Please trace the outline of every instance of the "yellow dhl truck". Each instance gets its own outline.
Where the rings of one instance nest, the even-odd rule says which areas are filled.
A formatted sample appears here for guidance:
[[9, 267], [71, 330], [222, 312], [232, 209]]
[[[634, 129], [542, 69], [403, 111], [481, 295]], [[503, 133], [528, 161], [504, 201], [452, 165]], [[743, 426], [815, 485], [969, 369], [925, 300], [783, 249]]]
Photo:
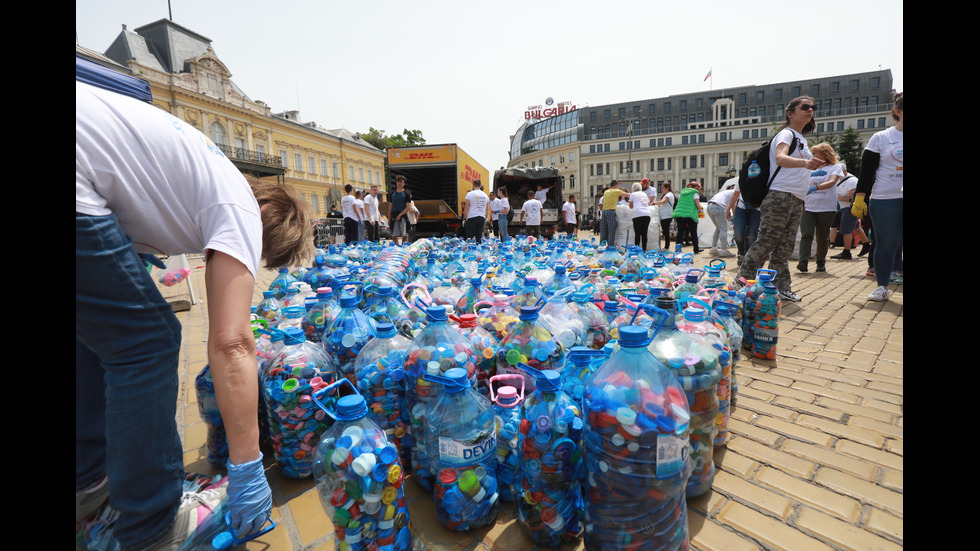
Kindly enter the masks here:
[[[396, 190], [395, 178], [403, 175], [406, 179], [405, 189], [410, 192], [417, 208], [420, 212], [416, 229], [416, 237], [453, 235], [461, 232], [464, 213], [462, 207], [465, 196], [472, 188], [473, 181], [480, 179], [484, 190], [489, 196], [490, 190], [489, 172], [456, 144], [392, 147], [387, 150], [387, 201]], [[388, 202], [379, 204], [382, 214], [387, 214]]]

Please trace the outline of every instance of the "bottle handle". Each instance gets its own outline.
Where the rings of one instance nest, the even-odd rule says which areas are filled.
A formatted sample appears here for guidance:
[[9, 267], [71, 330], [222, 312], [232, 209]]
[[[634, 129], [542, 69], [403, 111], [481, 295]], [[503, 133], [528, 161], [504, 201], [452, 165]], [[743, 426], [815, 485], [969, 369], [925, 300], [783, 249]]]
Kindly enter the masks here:
[[312, 393], [311, 392], [311, 397], [316, 406], [318, 407], [326, 413], [332, 418], [336, 420], [338, 419], [335, 412], [333, 411], [320, 401], [323, 395], [329, 394], [331, 395], [345, 383], [349, 385], [354, 394], [360, 394], [350, 379], [344, 376], [343, 375], [340, 379]]
[[520, 380], [521, 384], [519, 398], [517, 403], [521, 403], [524, 399], [525, 393], [525, 379], [522, 375], [516, 374], [501, 374], [490, 377], [488, 384], [490, 391], [490, 396], [491, 402], [496, 403], [496, 400], [493, 383], [496, 381], [509, 380]]
[[261, 536], [276, 528], [276, 525], [271, 516], [266, 520], [269, 525], [258, 531], [248, 535], [243, 538], [238, 538], [231, 527], [231, 513], [226, 511], [224, 519], [227, 527], [228, 525], [228, 530], [221, 532], [214, 537], [211, 544], [214, 549], [226, 549], [234, 546], [238, 546]]

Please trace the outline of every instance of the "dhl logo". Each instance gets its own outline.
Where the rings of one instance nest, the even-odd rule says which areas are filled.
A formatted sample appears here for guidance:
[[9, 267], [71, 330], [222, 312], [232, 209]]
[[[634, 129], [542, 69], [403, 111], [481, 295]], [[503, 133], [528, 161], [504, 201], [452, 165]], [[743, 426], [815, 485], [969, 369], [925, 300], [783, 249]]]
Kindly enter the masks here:
[[431, 152], [427, 152], [425, 153], [409, 153], [409, 160], [428, 159], [435, 159], [435, 154]]
[[480, 172], [467, 165], [464, 172], [462, 176], [465, 181], [471, 182], [476, 179], [481, 179], [481, 175]]

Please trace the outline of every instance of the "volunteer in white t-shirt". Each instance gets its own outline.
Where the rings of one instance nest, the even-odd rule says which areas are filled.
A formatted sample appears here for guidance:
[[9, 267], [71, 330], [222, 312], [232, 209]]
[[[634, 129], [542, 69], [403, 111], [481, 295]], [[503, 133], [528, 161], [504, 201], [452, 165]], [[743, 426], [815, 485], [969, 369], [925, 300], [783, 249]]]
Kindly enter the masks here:
[[473, 188], [465, 197], [464, 201], [465, 221], [464, 223], [466, 239], [475, 238], [478, 243], [482, 241], [482, 237], [484, 232], [485, 223], [490, 213], [490, 201], [488, 196], [482, 189], [482, 183], [479, 179], [475, 179], [472, 184]]
[[563, 218], [565, 223], [567, 234], [571, 236], [575, 235], [577, 228], [575, 204], [576, 200], [574, 195], [570, 195], [568, 201], [565, 202], [562, 207]]
[[647, 248], [649, 223], [650, 223], [649, 197], [644, 191], [642, 187], [642, 183], [634, 183], [632, 186], [632, 191], [629, 196], [629, 202], [631, 209], [631, 218], [634, 230], [634, 244], [641, 247], [644, 252]]
[[829, 258], [839, 260], [852, 260], [851, 248], [854, 243], [854, 233], [858, 235], [859, 240], [863, 242], [862, 254], [867, 254], [869, 247], [866, 234], [863, 229], [859, 227], [858, 221], [851, 212], [852, 199], [856, 190], [858, 180], [857, 177], [848, 173], [844, 162], [840, 162], [843, 175], [834, 188], [837, 197], [838, 215], [836, 227], [831, 226], [830, 239], [831, 244], [835, 243], [839, 233], [842, 237], [843, 243], [843, 251]]
[[499, 220], [500, 200], [495, 194], [492, 200], [491, 198], [490, 206], [491, 218], [491, 228], [493, 232], [494, 236], [498, 237], [498, 239], [500, 235], [499, 230]]
[[662, 186], [662, 195], [660, 200], [654, 201], [651, 204], [658, 206], [659, 215], [661, 227], [661, 233], [664, 238], [664, 245], [665, 249], [670, 249], [670, 228], [673, 218], [673, 208], [677, 201], [676, 197], [672, 192], [670, 182], [665, 182]]
[[827, 164], [811, 173], [811, 181], [809, 190], [804, 201], [805, 210], [801, 218], [800, 230], [801, 234], [799, 262], [797, 268], [800, 272], [807, 272], [809, 256], [813, 242], [816, 241], [816, 272], [826, 272], [825, 263], [829, 246], [830, 227], [833, 223], [837, 210], [836, 185], [843, 173], [835, 152], [830, 144], [824, 142], [814, 146], [811, 151], [814, 158]]
[[498, 222], [500, 233], [500, 239], [502, 243], [508, 241], [509, 237], [508, 232], [509, 225], [510, 205], [506, 187], [500, 186], [496, 191], [496, 197], [499, 202], [498, 205]]
[[524, 221], [526, 215], [527, 219], [525, 226], [525, 234], [532, 235], [536, 237], [540, 236], [540, 228], [542, 212], [542, 206], [541, 202], [534, 198], [534, 192], [527, 191], [527, 199], [523, 204], [521, 210], [521, 216], [519, 221]]
[[[904, 202], [903, 161], [903, 111], [904, 93], [896, 93], [891, 117], [896, 121], [895, 126], [874, 134], [868, 142], [862, 158], [862, 169], [852, 206], [852, 213], [860, 219], [870, 212], [874, 238], [872, 257], [874, 274], [879, 286], [869, 295], [868, 300], [883, 301], [888, 299], [888, 284], [892, 281], [903, 283]], [[865, 197], [870, 194], [870, 198], [866, 201]]]
[[792, 99], [786, 108], [784, 124], [770, 142], [770, 177], [772, 181], [769, 191], [760, 206], [761, 220], [758, 238], [745, 255], [737, 276], [746, 280], [754, 279], [758, 269], [768, 265], [777, 272], [774, 281], [782, 300], [797, 302], [802, 298], [792, 291], [792, 280], [788, 263], [795, 247], [796, 238], [804, 208], [804, 199], [809, 188], [811, 172], [821, 167], [825, 164], [812, 158], [805, 136], [811, 133], [815, 127], [814, 100], [806, 95]]
[[543, 206], [547, 200], [548, 190], [555, 186], [550, 186], [546, 187], [541, 184], [537, 184], [537, 189], [534, 194], [534, 198], [538, 200]]
[[378, 206], [379, 204], [377, 197], [380, 187], [376, 184], [372, 184], [370, 188], [369, 193], [365, 195], [363, 199], [366, 216], [365, 226], [366, 228], [367, 239], [376, 243], [380, 239], [379, 232], [380, 215]]
[[312, 226], [294, 188], [243, 176], [212, 141], [192, 126], [148, 103], [76, 81], [76, 355], [75, 417], [76, 421], [76, 523], [89, 516], [110, 499], [117, 516], [113, 535], [123, 548], [146, 548], [157, 544], [175, 547], [196, 529], [198, 501], [183, 503], [184, 460], [175, 419], [181, 327], [171, 305], [163, 298], [139, 253], [177, 255], [203, 252], [209, 334], [207, 358], [227, 436], [229, 455], [227, 496], [232, 528], [242, 537], [262, 527], [271, 513], [272, 499], [260, 452], [256, 405], [259, 397], [254, 344], [248, 314], [260, 262], [275, 267], [305, 262], [312, 247]]
[[366, 223], [368, 218], [366, 213], [365, 206], [363, 199], [363, 193], [360, 189], [355, 192], [355, 212], [358, 218], [358, 241], [364, 241], [366, 236]]
[[729, 204], [735, 193], [734, 188], [717, 193], [709, 200], [705, 210], [710, 219], [715, 227], [712, 239], [712, 244], [709, 254], [710, 256], [729, 257], [735, 256], [728, 249], [729, 244], [728, 235], [728, 226], [731, 215], [729, 209]]
[[350, 244], [356, 242], [358, 238], [359, 217], [356, 208], [356, 201], [352, 184], [345, 184], [345, 194], [341, 201], [341, 210], [344, 217], [344, 226], [345, 244]]

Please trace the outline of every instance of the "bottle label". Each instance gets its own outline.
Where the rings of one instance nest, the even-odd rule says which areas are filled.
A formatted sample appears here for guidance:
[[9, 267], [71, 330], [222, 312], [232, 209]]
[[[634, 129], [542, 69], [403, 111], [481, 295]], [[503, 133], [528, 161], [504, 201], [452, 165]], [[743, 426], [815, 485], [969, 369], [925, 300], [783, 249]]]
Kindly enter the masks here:
[[778, 338], [778, 329], [754, 327], [753, 332], [753, 337], [757, 343], [767, 345], [775, 345]]
[[688, 440], [680, 437], [660, 434], [657, 439], [657, 460], [656, 475], [658, 479], [664, 479], [679, 475], [684, 467], [688, 452]]
[[451, 464], [464, 465], [477, 463], [483, 460], [489, 455], [495, 455], [497, 452], [496, 436], [491, 433], [477, 443], [462, 442], [446, 437], [439, 437], [439, 456], [441, 460]]

